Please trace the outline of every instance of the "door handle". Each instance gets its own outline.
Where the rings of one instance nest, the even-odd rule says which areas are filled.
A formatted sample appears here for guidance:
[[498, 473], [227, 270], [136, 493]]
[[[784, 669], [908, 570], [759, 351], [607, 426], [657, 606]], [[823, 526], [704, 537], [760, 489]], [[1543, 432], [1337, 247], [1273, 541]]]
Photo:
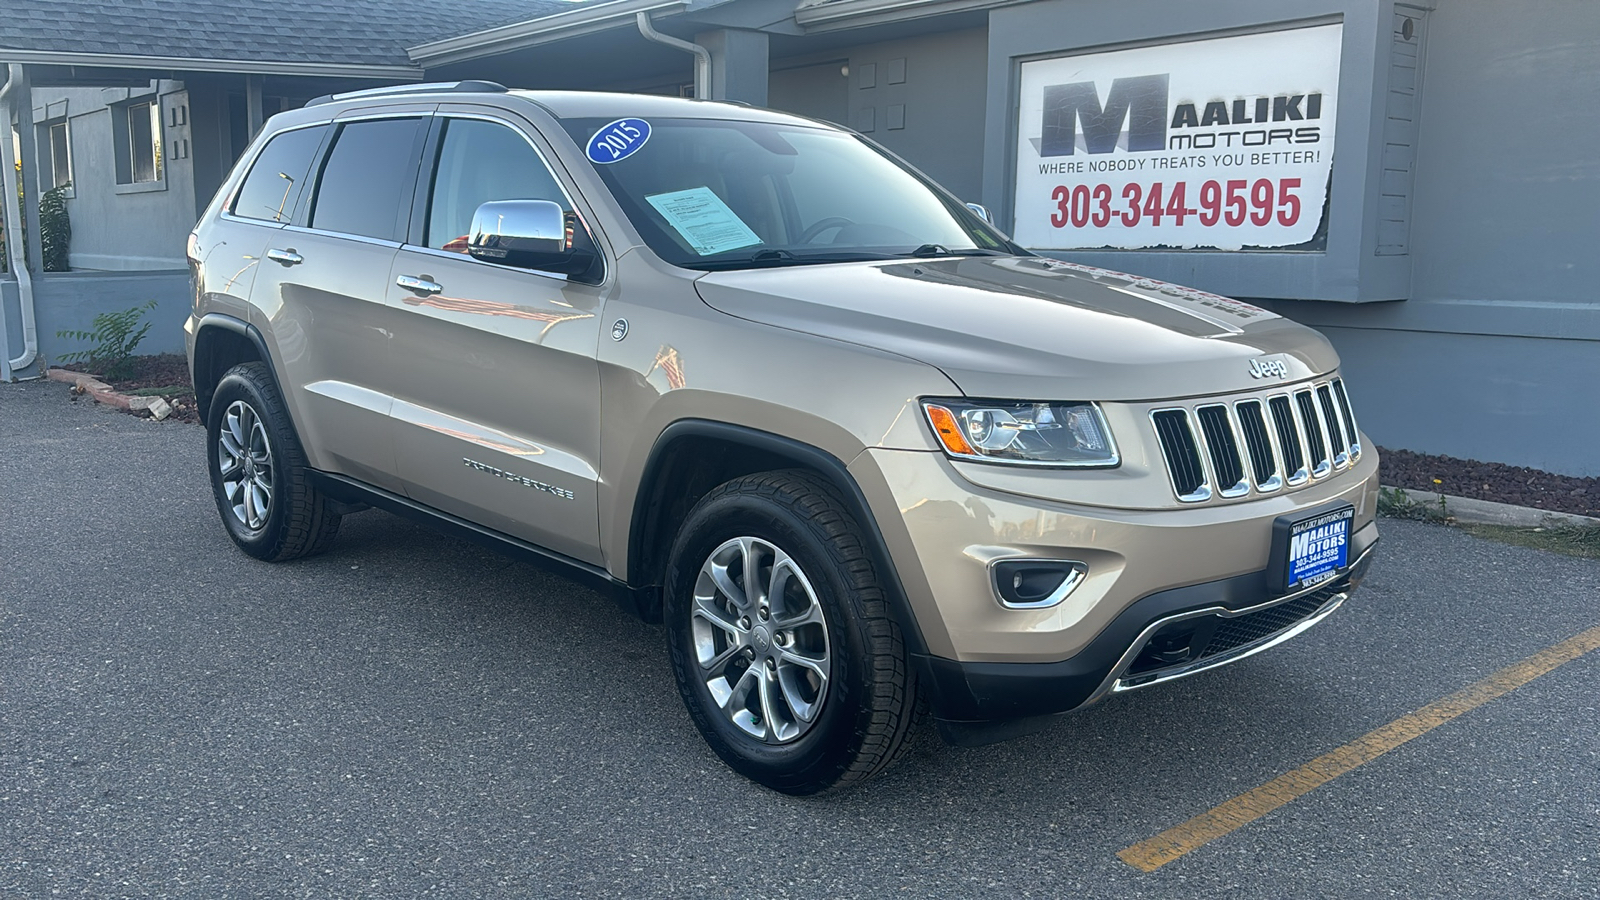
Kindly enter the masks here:
[[269, 249], [266, 254], [267, 258], [271, 260], [287, 266], [299, 264], [303, 262], [303, 257], [292, 248], [287, 250]]
[[428, 279], [427, 276], [419, 277], [404, 275], [399, 275], [396, 281], [398, 285], [414, 292], [427, 295], [438, 294], [443, 290], [441, 285]]

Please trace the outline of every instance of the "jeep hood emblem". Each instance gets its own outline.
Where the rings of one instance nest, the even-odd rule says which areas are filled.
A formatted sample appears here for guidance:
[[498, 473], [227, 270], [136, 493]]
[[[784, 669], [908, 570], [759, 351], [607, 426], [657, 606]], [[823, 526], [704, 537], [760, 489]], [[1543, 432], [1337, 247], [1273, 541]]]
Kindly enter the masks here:
[[1258, 379], [1271, 377], [1280, 379], [1289, 377], [1288, 366], [1280, 359], [1258, 358], [1250, 360], [1249, 369], [1251, 376]]

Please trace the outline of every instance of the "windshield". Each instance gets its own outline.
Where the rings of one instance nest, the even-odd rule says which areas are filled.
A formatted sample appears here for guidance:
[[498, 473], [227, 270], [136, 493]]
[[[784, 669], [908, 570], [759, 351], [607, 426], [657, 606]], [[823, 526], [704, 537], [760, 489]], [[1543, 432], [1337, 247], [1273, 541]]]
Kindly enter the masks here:
[[1010, 254], [1019, 251], [960, 202], [955, 202], [858, 137], [818, 127], [757, 122], [695, 119], [628, 120], [611, 147], [597, 146], [619, 123], [596, 118], [563, 120], [570, 135], [591, 159], [618, 157], [594, 166], [651, 249], [674, 266], [710, 270], [930, 256]]

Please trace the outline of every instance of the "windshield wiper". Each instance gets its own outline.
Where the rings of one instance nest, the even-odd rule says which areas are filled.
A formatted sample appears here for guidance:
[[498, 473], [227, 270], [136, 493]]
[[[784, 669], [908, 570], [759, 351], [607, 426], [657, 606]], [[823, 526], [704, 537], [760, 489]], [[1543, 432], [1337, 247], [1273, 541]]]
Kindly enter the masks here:
[[958, 250], [952, 250], [940, 244], [932, 243], [926, 243], [904, 255], [915, 258], [926, 258], [942, 256], [994, 256], [1009, 255], [999, 251], [982, 248], [969, 248]]
[[734, 259], [705, 260], [682, 264], [687, 267], [707, 271], [734, 270], [738, 269], [793, 266], [877, 260], [885, 259], [885, 254], [864, 252], [835, 252], [800, 255], [788, 250], [777, 248], [765, 248], [749, 256]]

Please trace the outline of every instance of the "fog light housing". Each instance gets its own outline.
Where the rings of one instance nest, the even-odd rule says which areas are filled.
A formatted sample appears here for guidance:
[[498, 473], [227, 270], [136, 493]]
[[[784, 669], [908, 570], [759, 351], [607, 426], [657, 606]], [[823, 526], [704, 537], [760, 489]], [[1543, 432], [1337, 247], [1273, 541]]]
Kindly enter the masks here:
[[1089, 567], [1083, 562], [1067, 560], [1011, 559], [994, 562], [991, 567], [994, 590], [1001, 605], [1013, 609], [1042, 609], [1052, 607], [1064, 601], [1087, 577]]

